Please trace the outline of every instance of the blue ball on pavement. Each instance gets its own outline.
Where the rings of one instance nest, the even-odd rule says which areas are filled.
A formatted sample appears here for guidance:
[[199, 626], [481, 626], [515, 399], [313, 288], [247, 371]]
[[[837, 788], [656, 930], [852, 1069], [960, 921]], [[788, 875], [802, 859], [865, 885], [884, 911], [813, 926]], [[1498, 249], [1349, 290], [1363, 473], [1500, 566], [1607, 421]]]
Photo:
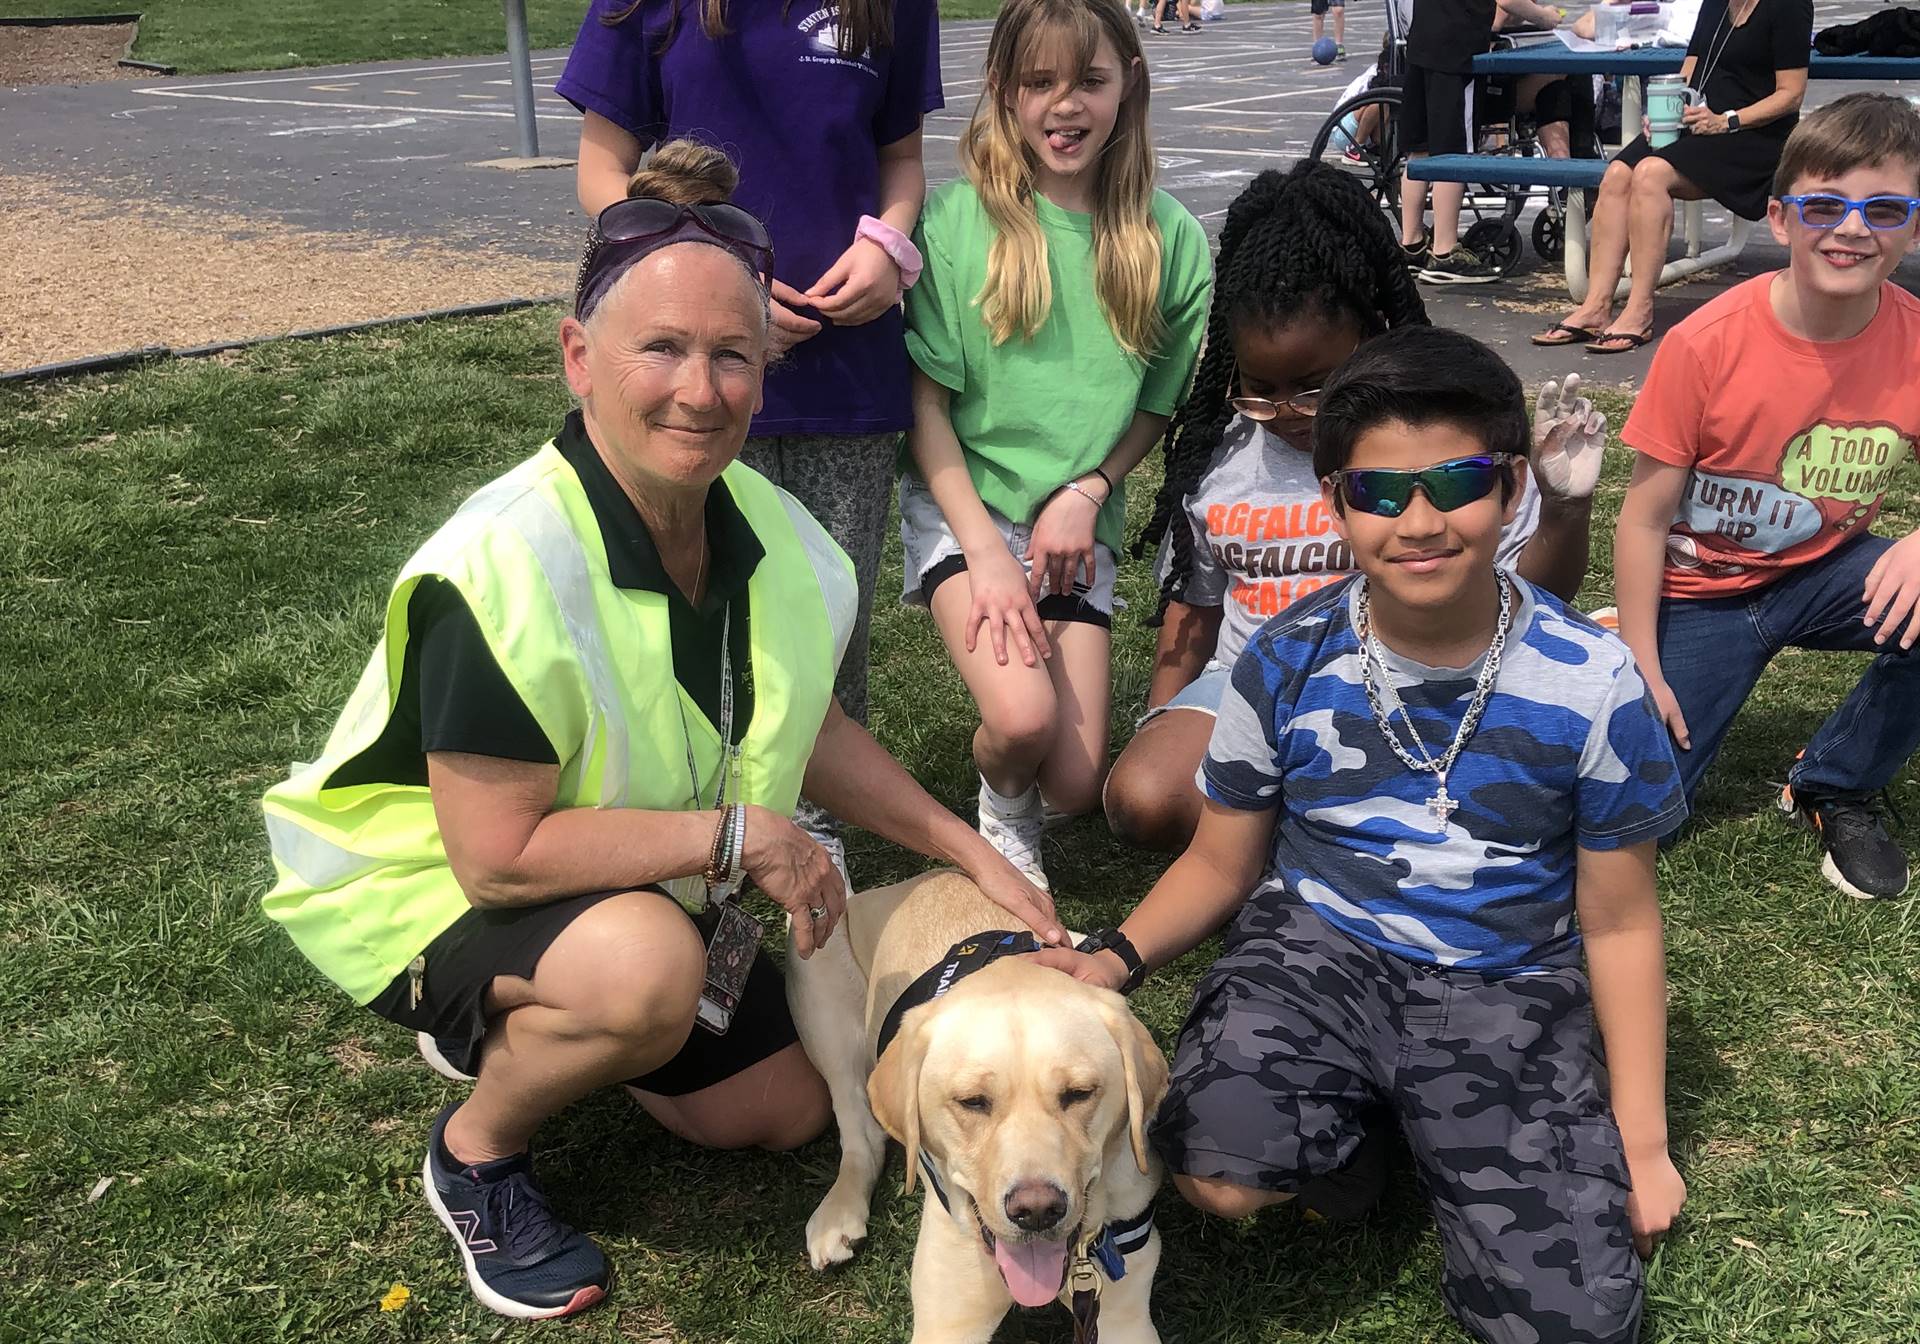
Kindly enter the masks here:
[[1321, 65], [1330, 65], [1335, 61], [1337, 53], [1337, 45], [1334, 39], [1330, 37], [1322, 37], [1313, 43], [1311, 50], [1312, 60]]

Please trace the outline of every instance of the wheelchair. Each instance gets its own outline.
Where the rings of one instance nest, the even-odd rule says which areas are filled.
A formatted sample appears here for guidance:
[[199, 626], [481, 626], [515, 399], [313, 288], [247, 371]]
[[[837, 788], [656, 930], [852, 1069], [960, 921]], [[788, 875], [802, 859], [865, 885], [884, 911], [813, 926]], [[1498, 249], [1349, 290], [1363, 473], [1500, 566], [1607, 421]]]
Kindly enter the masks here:
[[[1319, 127], [1307, 154], [1313, 160], [1326, 162], [1360, 179], [1397, 231], [1400, 227], [1400, 190], [1407, 158], [1399, 137], [1405, 57], [1405, 33], [1389, 5], [1390, 36], [1382, 63], [1384, 72], [1371, 87], [1340, 103]], [[1534, 253], [1552, 266], [1564, 259], [1566, 190], [1468, 183], [1462, 205], [1461, 241], [1507, 276], [1519, 265], [1524, 251], [1520, 223], [1527, 206], [1537, 200], [1541, 207], [1530, 228]], [[1533, 116], [1515, 111], [1515, 80], [1483, 76], [1477, 82], [1475, 100], [1477, 153], [1530, 157], [1544, 155]], [[1577, 143], [1588, 145], [1588, 155], [1598, 156], [1598, 140], [1590, 116], [1576, 119]], [[1512, 46], [1509, 38], [1495, 37], [1494, 50]]]

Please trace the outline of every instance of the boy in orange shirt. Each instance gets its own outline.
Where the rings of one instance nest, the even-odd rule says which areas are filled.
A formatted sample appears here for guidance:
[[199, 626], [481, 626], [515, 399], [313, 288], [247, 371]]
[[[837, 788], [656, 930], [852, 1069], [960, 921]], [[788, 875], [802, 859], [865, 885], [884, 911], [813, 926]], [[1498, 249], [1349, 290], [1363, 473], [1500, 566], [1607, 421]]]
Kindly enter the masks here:
[[1639, 454], [1618, 523], [1615, 559], [1619, 624], [1675, 742], [1689, 800], [1741, 705], [1773, 655], [1787, 646], [1880, 654], [1793, 765], [1780, 804], [1820, 834], [1826, 878], [1855, 897], [1891, 897], [1906, 890], [1909, 864], [1881, 814], [1880, 796], [1920, 743], [1920, 533], [1895, 541], [1869, 533], [1889, 482], [1920, 439], [1920, 301], [1888, 279], [1920, 237], [1920, 112], [1897, 96], [1857, 93], [1806, 116], [1784, 146], [1769, 208], [1771, 231], [1791, 253], [1787, 270], [1753, 278], [1705, 306], [1666, 336], [1622, 437]]

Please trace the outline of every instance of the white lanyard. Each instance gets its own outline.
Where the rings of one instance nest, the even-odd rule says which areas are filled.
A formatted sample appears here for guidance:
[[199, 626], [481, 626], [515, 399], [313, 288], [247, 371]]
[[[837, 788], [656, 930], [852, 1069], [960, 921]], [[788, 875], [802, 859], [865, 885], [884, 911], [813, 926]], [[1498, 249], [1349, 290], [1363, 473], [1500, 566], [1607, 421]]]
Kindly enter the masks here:
[[[1708, 45], [1709, 49], [1704, 65], [1704, 69], [1694, 84], [1700, 95], [1704, 106], [1708, 83], [1717, 64], [1730, 42], [1735, 30], [1733, 19], [1734, 10], [1741, 0], [1729, 0], [1721, 21], [1727, 25], [1723, 38], [1718, 24]], [[1754, 0], [1749, 10], [1757, 8], [1758, 0]], [[1716, 48], [1715, 39], [1719, 39]]]

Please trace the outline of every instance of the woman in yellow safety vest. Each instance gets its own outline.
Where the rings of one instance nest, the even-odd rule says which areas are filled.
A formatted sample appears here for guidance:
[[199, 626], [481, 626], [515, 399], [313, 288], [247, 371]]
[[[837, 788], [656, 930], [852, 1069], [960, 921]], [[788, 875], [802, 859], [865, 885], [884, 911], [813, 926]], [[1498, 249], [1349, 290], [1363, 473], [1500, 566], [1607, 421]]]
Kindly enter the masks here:
[[434, 1067], [476, 1082], [434, 1121], [422, 1170], [427, 1200], [458, 1245], [473, 1292], [491, 1309], [520, 1318], [569, 1314], [605, 1297], [609, 1268], [595, 1243], [556, 1219], [530, 1172], [529, 1140], [542, 1121], [590, 1091], [622, 1080], [668, 1130], [710, 1146], [790, 1148], [820, 1133], [830, 1110], [825, 1086], [800, 1049], [777, 972], [758, 950], [759, 925], [731, 898], [748, 879], [790, 915], [795, 949], [804, 957], [833, 934], [847, 891], [824, 851], [788, 819], [801, 794], [874, 833], [959, 866], [1014, 917], [1057, 940], [1052, 907], [968, 825], [944, 810], [832, 699], [857, 602], [848, 559], [792, 497], [737, 463], [767, 363], [771, 243], [761, 223], [728, 203], [733, 168], [719, 152], [679, 141], [662, 148], [598, 222], [560, 338], [567, 380], [581, 404], [552, 443], [472, 496], [403, 568], [387, 604], [383, 636], [319, 758], [269, 791], [263, 803], [279, 881], [263, 904], [316, 966], [361, 1004], [415, 1032]]

